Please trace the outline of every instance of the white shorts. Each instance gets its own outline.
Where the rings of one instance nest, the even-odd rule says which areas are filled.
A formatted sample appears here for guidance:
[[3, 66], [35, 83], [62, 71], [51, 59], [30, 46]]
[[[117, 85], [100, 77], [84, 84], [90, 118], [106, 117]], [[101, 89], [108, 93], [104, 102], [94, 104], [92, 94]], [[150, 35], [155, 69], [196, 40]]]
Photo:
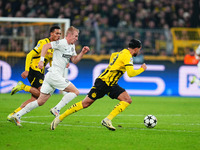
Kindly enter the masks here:
[[71, 84], [71, 82], [70, 81], [66, 79], [62, 76], [56, 73], [48, 72], [45, 76], [45, 78], [40, 91], [43, 93], [47, 94], [51, 94], [52, 95], [54, 93], [55, 89], [62, 90], [63, 90]]

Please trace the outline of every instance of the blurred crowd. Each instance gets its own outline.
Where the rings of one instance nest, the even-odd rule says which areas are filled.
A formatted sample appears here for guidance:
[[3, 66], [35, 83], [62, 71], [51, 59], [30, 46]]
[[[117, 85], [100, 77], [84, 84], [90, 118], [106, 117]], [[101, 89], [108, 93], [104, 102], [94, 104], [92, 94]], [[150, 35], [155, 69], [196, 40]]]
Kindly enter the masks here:
[[[16, 17], [63, 18], [70, 18], [71, 25], [85, 29], [81, 31], [79, 45], [90, 45], [94, 47], [90, 54], [98, 53], [99, 54], [108, 54], [114, 51], [117, 51], [126, 46], [129, 39], [134, 37], [142, 40], [144, 49], [143, 53], [151, 55], [166, 55], [168, 49], [167, 45], [170, 40], [169, 29], [172, 27], [195, 27], [199, 26], [199, 1], [197, 0], [146, 0], [75, 0], [71, 1], [63, 0], [48, 0], [44, 1], [32, 0], [0, 0], [0, 17]], [[100, 47], [97, 46], [97, 36], [95, 30], [98, 27], [100, 39]], [[153, 32], [159, 28], [161, 32]], [[1, 27], [0, 34], [3, 32]], [[139, 29], [146, 29], [140, 31]]]
[[100, 27], [111, 27], [144, 28], [165, 28], [166, 26], [173, 27], [192, 27], [196, 26], [195, 22], [198, 18], [198, 16], [194, 19], [196, 9], [195, 8], [199, 9], [199, 7], [194, 5], [196, 1], [198, 5], [198, 0], [174, 0], [172, 1], [168, 0], [75, 0], [71, 1], [61, 0], [48, 0], [44, 1], [32, 0], [0, 0], [0, 16], [9, 17], [30, 17], [53, 18], [70, 18], [74, 26], [82, 26], [87, 25], [87, 22], [97, 21]]

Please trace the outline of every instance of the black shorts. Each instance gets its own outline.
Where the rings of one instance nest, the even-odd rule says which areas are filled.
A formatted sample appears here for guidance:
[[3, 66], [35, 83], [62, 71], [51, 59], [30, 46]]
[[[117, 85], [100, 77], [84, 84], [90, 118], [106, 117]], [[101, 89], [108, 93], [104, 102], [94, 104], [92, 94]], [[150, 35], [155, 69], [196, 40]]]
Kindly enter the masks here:
[[106, 95], [107, 94], [110, 98], [115, 99], [117, 99], [119, 95], [125, 91], [126, 90], [122, 88], [117, 84], [116, 84], [112, 86], [108, 86], [105, 82], [98, 78], [95, 81], [94, 85], [91, 89], [88, 94], [88, 97], [92, 99], [93, 100], [99, 99]]
[[34, 69], [30, 68], [28, 76], [28, 79], [32, 87], [38, 88], [42, 85], [44, 78], [44, 74], [41, 73], [41, 72], [33, 70]]

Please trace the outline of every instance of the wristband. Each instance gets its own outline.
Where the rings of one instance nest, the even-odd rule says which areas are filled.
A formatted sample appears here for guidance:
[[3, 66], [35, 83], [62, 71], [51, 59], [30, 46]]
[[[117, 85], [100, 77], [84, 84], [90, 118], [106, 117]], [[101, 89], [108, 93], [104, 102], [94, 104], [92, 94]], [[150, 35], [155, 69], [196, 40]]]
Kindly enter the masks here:
[[44, 61], [44, 57], [42, 55], [40, 58], [40, 61]]

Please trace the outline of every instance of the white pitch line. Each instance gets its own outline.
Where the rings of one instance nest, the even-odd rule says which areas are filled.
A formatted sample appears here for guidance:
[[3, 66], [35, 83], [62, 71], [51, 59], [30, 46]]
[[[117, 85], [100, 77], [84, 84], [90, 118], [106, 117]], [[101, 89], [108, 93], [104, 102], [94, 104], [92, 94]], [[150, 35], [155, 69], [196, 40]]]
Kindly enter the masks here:
[[197, 125], [195, 126], [200, 126], [200, 123], [194, 123], [190, 124], [184, 123], [186, 124], [174, 123], [170, 124], [173, 125], [182, 125], [180, 126], [184, 125], [188, 125], [192, 126]]
[[[171, 117], [175, 117], [190, 116], [200, 116], [200, 114], [190, 115], [176, 114], [171, 114], [173, 115], [169, 114], [161, 114], [157, 115], [154, 116], [162, 116], [166, 117], [164, 116], [169, 117], [167, 116]], [[84, 117], [84, 116], [89, 117], [103, 117], [107, 115], [84, 115], [78, 114], [80, 115], [74, 115], [73, 113], [73, 116], [77, 116]], [[140, 116], [144, 117], [147, 115], [142, 115], [140, 114], [136, 115], [132, 114], [128, 115], [119, 114], [121, 115], [117, 115], [120, 116], [135, 117], [142, 117]], [[43, 118], [50, 117], [54, 117], [51, 115], [47, 115], [49, 116], [32, 116], [22, 117], [25, 118], [35, 118], [40, 117], [38, 118], [42, 117], [40, 118], [45, 117]]]
[[[103, 126], [94, 126], [80, 125], [66, 124], [61, 124], [63, 123], [59, 124], [59, 126], [71, 126], [75, 127], [73, 126], [78, 127], [88, 127], [99, 128], [103, 128]], [[21, 121], [22, 123], [25, 122], [23, 123], [37, 124], [43, 124], [41, 125], [45, 124], [46, 125], [50, 125], [50, 123], [34, 122], [32, 121]]]
[[[200, 126], [200, 123], [167, 123], [159, 122], [159, 124], [165, 125], [166, 124], [170, 125], [183, 126], [183, 125], [186, 126]], [[114, 124], [125, 125], [131, 125], [144, 124], [142, 123], [137, 123], [139, 122], [133, 123], [118, 122]], [[79, 121], [79, 123], [92, 124], [97, 124], [101, 122], [102, 121], [96, 122], [89, 122]], [[27, 118], [42, 117], [51, 117], [49, 116], [31, 116], [29, 117], [24, 117], [22, 118]], [[34, 123], [36, 122], [29, 121], [25, 121], [21, 120], [21, 122], [25, 122]], [[1, 122], [6, 122], [4, 121], [0, 121]], [[40, 124], [44, 124], [46, 123], [42, 123]]]
[[[139, 130], [149, 130], [158, 131], [173, 132], [179, 132], [194, 133], [199, 133], [200, 131], [195, 131], [179, 130], [174, 130], [160, 129], [152, 128], [154, 129], [142, 128], [137, 128], [125, 127], [121, 127], [116, 129], [118, 130], [122, 129], [126, 130], [124, 129]], [[98, 125], [100, 126], [94, 126], [82, 125], [66, 124], [62, 123], [58, 125], [61, 126], [71, 126], [76, 127], [80, 128], [78, 127], [93, 128], [105, 128], [105, 127]], [[50, 127], [50, 123], [37, 122], [29, 121], [21, 121], [23, 124], [23, 122], [26, 123], [34, 124], [49, 125]]]
[[[125, 130], [123, 129], [139, 130], [147, 130], [151, 131], [149, 130], [158, 131], [173, 132], [179, 132], [194, 133], [200, 133], [200, 131], [194, 131], [180, 130], [176, 130], [160, 129], [154, 128], [152, 129], [144, 128], [124, 127], [119, 127], [118, 129], [117, 127], [117, 131], [119, 128], [119, 130], [121, 129]], [[67, 124], [62, 123], [58, 125], [61, 126], [71, 126], [76, 127], [80, 128], [78, 127], [93, 128], [103, 128], [105, 127], [101, 126], [101, 123], [94, 122], [90, 122], [91, 125], [91, 123], [96, 124], [98, 124], [98, 126], [84, 125]], [[21, 120], [22, 124], [23, 127], [23, 123], [35, 124], [48, 125], [50, 126], [50, 123], [39, 122], [31, 121], [25, 121]], [[133, 124], [143, 124], [141, 123], [130, 123]], [[126, 123], [116, 123], [119, 124], [128, 124]], [[9, 122], [7, 121], [0, 121], [1, 122]], [[87, 123], [85, 122], [80, 122], [83, 123]]]

